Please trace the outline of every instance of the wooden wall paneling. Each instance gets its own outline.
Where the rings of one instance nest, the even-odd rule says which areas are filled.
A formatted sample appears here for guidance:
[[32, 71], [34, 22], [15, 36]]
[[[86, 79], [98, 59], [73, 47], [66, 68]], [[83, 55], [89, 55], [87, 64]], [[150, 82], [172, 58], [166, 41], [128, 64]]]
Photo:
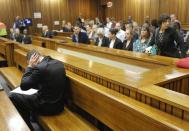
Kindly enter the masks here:
[[109, 8], [106, 9], [106, 16], [111, 17], [115, 17], [117, 21], [118, 20], [123, 19], [127, 20], [128, 16], [131, 15], [135, 21], [136, 21], [140, 24], [142, 24], [144, 21], [144, 17], [146, 16], [150, 16], [151, 19], [158, 19], [160, 15], [160, 14], [165, 13], [171, 14], [173, 13], [177, 15], [179, 20], [184, 24], [189, 23], [189, 14], [188, 12], [189, 10], [187, 6], [189, 3], [189, 1], [187, 0], [101, 0], [100, 5], [105, 4], [109, 1], [112, 1], [113, 3], [113, 7]]

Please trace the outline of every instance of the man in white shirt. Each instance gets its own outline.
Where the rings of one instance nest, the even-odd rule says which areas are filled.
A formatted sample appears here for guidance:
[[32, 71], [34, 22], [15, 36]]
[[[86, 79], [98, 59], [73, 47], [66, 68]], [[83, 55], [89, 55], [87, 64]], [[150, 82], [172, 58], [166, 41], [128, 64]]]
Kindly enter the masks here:
[[118, 39], [119, 38], [122, 42], [125, 40], [125, 30], [124, 32], [121, 28], [121, 25], [119, 21], [118, 24], [117, 22], [115, 27], [118, 31], [116, 35]]

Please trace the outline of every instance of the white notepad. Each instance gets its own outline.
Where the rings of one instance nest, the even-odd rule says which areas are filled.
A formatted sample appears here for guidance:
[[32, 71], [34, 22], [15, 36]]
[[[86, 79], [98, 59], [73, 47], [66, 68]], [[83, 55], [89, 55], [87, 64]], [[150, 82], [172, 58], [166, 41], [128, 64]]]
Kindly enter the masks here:
[[18, 86], [17, 88], [11, 91], [11, 93], [15, 93], [28, 95], [32, 95], [36, 93], [37, 93], [38, 90], [34, 89], [30, 89], [26, 91], [21, 90], [20, 86], [19, 88]]

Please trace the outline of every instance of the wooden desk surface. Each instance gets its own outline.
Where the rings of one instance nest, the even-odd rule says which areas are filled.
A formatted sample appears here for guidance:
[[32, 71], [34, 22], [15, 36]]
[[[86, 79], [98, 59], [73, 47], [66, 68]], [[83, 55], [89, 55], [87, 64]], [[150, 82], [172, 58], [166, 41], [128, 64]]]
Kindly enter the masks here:
[[16, 109], [7, 96], [4, 91], [0, 91], [0, 130], [7, 131], [30, 131], [30, 130], [22, 118], [19, 114]]
[[136, 89], [141, 87], [147, 85], [162, 83], [165, 81], [167, 81], [180, 77], [187, 77], [189, 74], [189, 70], [177, 68], [174, 66], [164, 66], [160, 68], [152, 69], [148, 69], [150, 70], [142, 73], [135, 73], [131, 71], [126, 69], [122, 69], [110, 66], [84, 59], [72, 56], [59, 53], [55, 51], [31, 45], [20, 45], [19, 43], [18, 47], [27, 50], [36, 49], [44, 55], [49, 55], [56, 59], [60, 60], [66, 64], [72, 65], [77, 68], [79, 68], [88, 72], [90, 72], [102, 77], [104, 77], [111, 80], [119, 83], [124, 86], [125, 85]]
[[82, 49], [86, 49], [84, 50], [99, 52], [103, 54], [103, 53], [107, 54], [111, 54], [112, 56], [115, 55], [121, 57], [127, 58], [135, 60], [139, 60], [144, 62], [148, 62], [149, 64], [149, 62], [157, 64], [166, 65], [170, 65], [175, 63], [178, 59], [174, 58], [170, 58], [161, 56], [152, 56], [146, 55], [148, 54], [134, 52], [121, 50], [116, 49], [112, 49], [104, 47], [100, 47], [92, 45], [81, 44], [75, 43], [60, 43], [60, 42], [56, 40], [56, 41], [58, 45], [58, 47], [56, 48], [66, 47], [64, 46], [68, 47]]
[[[174, 58], [165, 57], [161, 56], [150, 56], [146, 54], [142, 53], [139, 53], [127, 51], [122, 50], [112, 49], [104, 47], [100, 47], [92, 45], [88, 45], [80, 43], [75, 43], [71, 42], [65, 43], [61, 43], [61, 40], [55, 39], [46, 38], [37, 36], [33, 36], [33, 38], [40, 40], [51, 42], [55, 42], [53, 43], [58, 45], [56, 45], [56, 48], [67, 47], [65, 48], [75, 49], [73, 48], [82, 49], [88, 51], [87, 53], [94, 52], [98, 52], [102, 54], [109, 54], [113, 56], [123, 57], [124, 58], [136, 60], [144, 62], [157, 64], [162, 65], [174, 65], [177, 60], [178, 62], [178, 59]], [[65, 40], [66, 42], [66, 39], [62, 39]]]

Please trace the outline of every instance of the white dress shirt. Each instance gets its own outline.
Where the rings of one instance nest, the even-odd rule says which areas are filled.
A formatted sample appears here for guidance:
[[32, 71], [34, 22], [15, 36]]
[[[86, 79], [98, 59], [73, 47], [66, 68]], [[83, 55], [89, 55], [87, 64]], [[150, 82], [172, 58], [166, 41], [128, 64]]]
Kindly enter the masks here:
[[99, 38], [99, 41], [98, 46], [101, 47], [103, 38]]
[[125, 40], [125, 31], [124, 31], [120, 29], [117, 33], [116, 35], [118, 39], [119, 38], [122, 42]]
[[115, 40], [111, 40], [109, 47], [109, 48], [113, 48], [115, 43]]
[[110, 29], [111, 29], [112, 25], [112, 22], [108, 22], [106, 25], [107, 28]]
[[105, 27], [104, 30], [104, 35], [107, 37], [109, 37], [109, 28]]

